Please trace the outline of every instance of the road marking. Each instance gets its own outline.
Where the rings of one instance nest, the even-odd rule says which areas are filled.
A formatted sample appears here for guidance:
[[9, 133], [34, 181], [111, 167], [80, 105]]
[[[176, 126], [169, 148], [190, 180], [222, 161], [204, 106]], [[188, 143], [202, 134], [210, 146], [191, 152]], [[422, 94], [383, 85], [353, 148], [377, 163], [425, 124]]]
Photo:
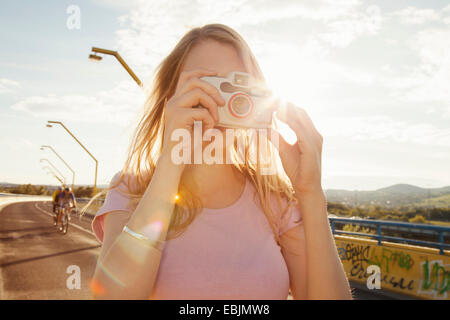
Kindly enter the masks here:
[[[95, 238], [95, 234], [91, 231], [86, 229], [71, 222], [69, 222], [69, 224], [76, 228], [77, 228], [94, 236]], [[35, 208], [42, 212], [43, 213], [52, 217], [53, 219], [54, 215], [54, 214], [48, 212], [40, 208], [39, 208], [37, 203], [35, 203]]]

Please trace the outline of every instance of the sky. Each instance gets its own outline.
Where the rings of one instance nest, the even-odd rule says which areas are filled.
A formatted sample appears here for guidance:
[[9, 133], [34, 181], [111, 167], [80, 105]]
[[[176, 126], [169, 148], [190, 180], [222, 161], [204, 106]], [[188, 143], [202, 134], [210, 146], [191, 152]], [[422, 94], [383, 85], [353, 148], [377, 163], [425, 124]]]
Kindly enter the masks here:
[[[210, 23], [224, 23], [238, 31], [246, 40], [254, 53], [271, 88], [308, 112], [318, 130], [324, 137], [323, 164], [323, 188], [371, 190], [399, 183], [413, 184], [424, 187], [438, 187], [450, 184], [450, 1], [276, 0], [182, 1], [158, 0], [24, 1], [0, 1], [0, 182], [44, 184], [53, 184], [57, 182], [46, 170], [41, 159], [48, 159], [71, 181], [71, 173], [50, 150], [40, 151], [40, 145], [51, 145], [76, 172], [75, 184], [92, 184], [94, 180], [95, 161], [60, 127], [46, 128], [46, 120], [62, 121], [99, 161], [98, 184], [106, 184], [123, 165], [131, 136], [146, 95], [112, 56], [105, 56], [99, 63], [87, 59], [92, 46], [117, 50], [147, 87], [151, 84], [153, 70], [190, 28]], [[79, 25], [74, 24], [72, 6], [80, 13]]]

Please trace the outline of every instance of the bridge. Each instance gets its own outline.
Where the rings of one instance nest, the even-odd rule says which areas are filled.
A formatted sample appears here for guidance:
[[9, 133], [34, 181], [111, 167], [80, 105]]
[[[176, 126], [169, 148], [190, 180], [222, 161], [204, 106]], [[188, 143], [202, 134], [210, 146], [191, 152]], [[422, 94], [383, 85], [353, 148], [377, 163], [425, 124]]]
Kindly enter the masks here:
[[[449, 300], [450, 282], [450, 258], [449, 243], [443, 240], [450, 235], [450, 227], [376, 220], [339, 218], [329, 218], [340, 258], [350, 281], [354, 283], [356, 287], [367, 292], [378, 292], [387, 296], [402, 298]], [[369, 266], [377, 266], [380, 273], [380, 289], [368, 289], [367, 282], [373, 273], [368, 271]], [[343, 225], [359, 225], [376, 231], [376, 233], [344, 231]], [[436, 239], [436, 241], [422, 240], [427, 239]], [[392, 236], [399, 233], [404, 236]]]
[[[91, 217], [87, 215], [80, 219], [76, 216], [72, 219], [69, 233], [62, 237], [52, 225], [52, 208], [48, 197], [16, 196], [14, 199], [7, 195], [0, 195], [0, 299], [90, 299], [89, 281], [93, 274], [100, 249], [100, 245], [91, 231]], [[431, 299], [448, 300], [450, 269], [448, 242], [444, 241], [450, 232], [450, 228], [411, 224], [400, 224], [383, 221], [330, 218], [330, 222], [334, 234], [338, 252], [355, 293], [355, 299]], [[66, 268], [71, 265], [78, 265], [81, 270], [81, 288], [77, 290], [68, 290], [66, 286], [67, 275]], [[368, 289], [367, 282], [371, 275], [367, 268], [374, 265], [380, 269], [380, 289]], [[349, 224], [366, 226], [371, 225], [377, 233], [363, 233], [344, 231], [343, 226]], [[424, 230], [424, 240], [392, 236], [393, 232], [406, 232], [413, 235], [420, 230]], [[433, 233], [437, 241], [431, 241]]]

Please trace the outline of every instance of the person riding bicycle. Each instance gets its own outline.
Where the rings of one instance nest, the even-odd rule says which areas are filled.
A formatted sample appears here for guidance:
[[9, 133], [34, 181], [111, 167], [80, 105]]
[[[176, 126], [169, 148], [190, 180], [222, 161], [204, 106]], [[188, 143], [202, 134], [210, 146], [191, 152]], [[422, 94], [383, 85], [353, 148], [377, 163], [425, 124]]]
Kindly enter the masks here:
[[74, 195], [71, 191], [70, 188], [66, 187], [63, 192], [60, 193], [58, 198], [59, 200], [59, 208], [60, 208], [57, 221], [60, 222], [61, 220], [63, 208], [66, 207], [67, 209], [68, 216], [70, 217], [70, 215], [72, 208], [76, 208], [77, 206], [76, 200]]
[[60, 186], [53, 192], [52, 199], [53, 209], [53, 213], [56, 213], [56, 208], [58, 204], [59, 196], [63, 190], [64, 189]]
[[59, 195], [63, 192], [63, 188], [60, 186], [53, 192], [52, 197], [52, 201], [54, 217], [53, 216], [54, 224], [56, 227], [58, 217], [58, 213], [57, 210], [59, 203]]

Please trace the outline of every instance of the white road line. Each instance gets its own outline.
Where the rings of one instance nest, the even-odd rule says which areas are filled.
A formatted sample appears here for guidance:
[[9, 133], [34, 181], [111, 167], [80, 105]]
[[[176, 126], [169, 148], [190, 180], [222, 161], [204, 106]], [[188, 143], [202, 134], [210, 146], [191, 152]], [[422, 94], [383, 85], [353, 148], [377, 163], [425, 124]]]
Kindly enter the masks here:
[[[94, 236], [95, 238], [95, 234], [91, 231], [81, 227], [71, 222], [69, 222], [69, 224], [76, 228], [77, 228]], [[37, 203], [35, 203], [35, 208], [42, 212], [43, 213], [52, 217], [53, 219], [54, 215], [54, 214], [48, 212], [40, 208], [39, 208]]]

